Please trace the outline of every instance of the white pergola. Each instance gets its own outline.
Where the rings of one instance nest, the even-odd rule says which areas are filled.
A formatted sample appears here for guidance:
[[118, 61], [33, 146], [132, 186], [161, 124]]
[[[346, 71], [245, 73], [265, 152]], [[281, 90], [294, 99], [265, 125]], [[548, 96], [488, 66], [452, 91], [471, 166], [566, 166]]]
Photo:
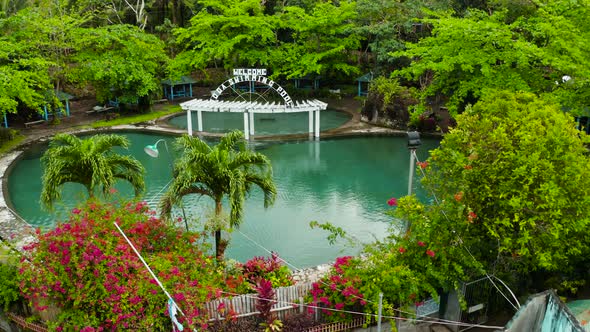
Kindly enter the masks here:
[[320, 127], [320, 111], [327, 109], [327, 103], [317, 100], [296, 101], [293, 105], [288, 107], [284, 104], [275, 103], [263, 103], [247, 101], [224, 101], [209, 99], [194, 99], [180, 104], [181, 108], [187, 112], [187, 121], [188, 135], [193, 136], [191, 115], [193, 111], [197, 111], [197, 125], [199, 133], [203, 131], [202, 112], [243, 112], [244, 116], [244, 134], [246, 139], [250, 139], [250, 135], [254, 135], [255, 131], [254, 124], [254, 113], [266, 114], [273, 113], [284, 113], [309, 112], [309, 132], [319, 139]]

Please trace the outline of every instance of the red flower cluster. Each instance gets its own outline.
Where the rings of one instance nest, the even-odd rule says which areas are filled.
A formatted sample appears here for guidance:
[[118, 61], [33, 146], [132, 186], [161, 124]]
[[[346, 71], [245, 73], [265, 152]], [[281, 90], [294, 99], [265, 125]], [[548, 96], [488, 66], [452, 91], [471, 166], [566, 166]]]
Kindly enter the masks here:
[[417, 164], [421, 169], [425, 169], [429, 165], [428, 161], [423, 161], [425, 162], [417, 162]]
[[[354, 259], [350, 256], [346, 256], [337, 258], [332, 273], [319, 282], [313, 283], [310, 293], [312, 306], [325, 306], [340, 310], [353, 307], [359, 305], [364, 307], [367, 303], [359, 289], [361, 285], [361, 279], [357, 276], [348, 276], [348, 272], [354, 269], [352, 263]], [[322, 311], [328, 316], [333, 316], [327, 320], [345, 317], [345, 313], [336, 313], [326, 310]], [[314, 309], [309, 307], [308, 311], [312, 313]]]
[[472, 211], [471, 210], [468, 214], [468, 221], [469, 223], [473, 223], [474, 221], [477, 217], [477, 215]]
[[388, 205], [391, 206], [397, 206], [398, 203], [396, 198], [390, 198], [387, 202]]

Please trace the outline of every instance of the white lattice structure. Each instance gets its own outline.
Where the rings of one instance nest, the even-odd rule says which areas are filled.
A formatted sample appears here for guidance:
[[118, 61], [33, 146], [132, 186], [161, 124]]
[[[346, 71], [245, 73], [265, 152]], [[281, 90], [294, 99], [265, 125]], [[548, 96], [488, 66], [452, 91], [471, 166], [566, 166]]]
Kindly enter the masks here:
[[192, 136], [192, 112], [197, 112], [197, 127], [199, 132], [203, 132], [202, 112], [242, 112], [244, 115], [244, 130], [245, 138], [248, 139], [255, 133], [254, 122], [254, 113], [261, 113], [266, 114], [271, 113], [284, 113], [309, 112], [309, 133], [319, 138], [320, 128], [320, 111], [326, 110], [328, 104], [318, 100], [311, 100], [297, 101], [291, 105], [287, 106], [276, 102], [270, 103], [263, 103], [247, 101], [225, 101], [210, 99], [194, 99], [180, 104], [181, 108], [187, 112], [187, 122], [188, 134]]

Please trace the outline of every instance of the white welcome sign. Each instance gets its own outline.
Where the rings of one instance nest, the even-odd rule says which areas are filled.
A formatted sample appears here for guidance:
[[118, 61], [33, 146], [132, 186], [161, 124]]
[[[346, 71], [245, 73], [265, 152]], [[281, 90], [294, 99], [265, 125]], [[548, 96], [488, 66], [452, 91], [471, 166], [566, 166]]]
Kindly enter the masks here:
[[224, 82], [215, 90], [212, 93], [211, 99], [218, 100], [219, 96], [228, 88], [238, 83], [245, 82], [257, 82], [263, 84], [276, 91], [283, 99], [286, 107], [293, 107], [293, 101], [285, 89], [275, 82], [267, 77], [266, 78], [267, 71], [266, 69], [248, 68], [239, 68], [237, 69], [233, 69], [233, 77]]

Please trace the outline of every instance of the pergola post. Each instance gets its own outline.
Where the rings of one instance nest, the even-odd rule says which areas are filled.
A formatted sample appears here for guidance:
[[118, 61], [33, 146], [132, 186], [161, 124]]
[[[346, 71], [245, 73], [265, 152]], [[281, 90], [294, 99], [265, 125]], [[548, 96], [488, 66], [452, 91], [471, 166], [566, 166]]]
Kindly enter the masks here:
[[309, 135], [311, 136], [313, 134], [314, 130], [314, 124], [313, 126], [314, 120], [314, 112], [315, 111], [311, 110], [307, 113], [309, 113]]
[[203, 111], [199, 110], [197, 112], [197, 117], [198, 131], [201, 132], [203, 131], [203, 127], [202, 112]]
[[[174, 90], [174, 85], [171, 85], [170, 90], [170, 96], [171, 96], [170, 100], [173, 100], [174, 99], [174, 95], [173, 88]], [[192, 133], [192, 130], [191, 131]]]
[[249, 114], [249, 125], [250, 135], [254, 135], [255, 134], [254, 119], [254, 112], [250, 111]]
[[191, 110], [187, 110], [187, 124], [188, 134], [189, 136], [193, 136], [192, 127], [192, 123]]
[[320, 111], [318, 108], [315, 112], [315, 125], [314, 136], [317, 138], [321, 137], [320, 136]]
[[244, 135], [246, 140], [248, 140], [250, 139], [249, 130], [249, 115], [247, 110], [243, 112], [244, 124]]

